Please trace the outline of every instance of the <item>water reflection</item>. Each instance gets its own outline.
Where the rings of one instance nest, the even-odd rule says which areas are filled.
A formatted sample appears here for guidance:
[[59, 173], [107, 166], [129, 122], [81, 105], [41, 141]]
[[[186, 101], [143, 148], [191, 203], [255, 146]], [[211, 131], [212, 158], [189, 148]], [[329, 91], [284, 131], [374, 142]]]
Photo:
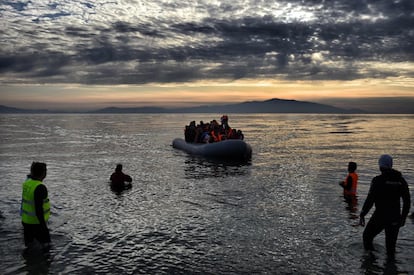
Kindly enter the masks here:
[[185, 161], [185, 168], [184, 166], [185, 177], [188, 179], [218, 178], [222, 177], [235, 176], [241, 176], [245, 175], [249, 173], [250, 169], [249, 170], [250, 163], [241, 162], [233, 161], [217, 161], [217, 160], [201, 158], [192, 156], [188, 156]]
[[388, 275], [397, 274], [408, 274], [408, 272], [406, 271], [398, 270], [398, 265], [396, 264], [400, 264], [395, 260], [389, 260], [385, 259], [383, 263], [381, 263], [382, 260], [377, 257], [374, 252], [368, 251], [362, 256], [361, 263], [361, 270], [363, 274], [390, 274]]
[[126, 192], [128, 190], [132, 189], [132, 184], [130, 183], [126, 184], [123, 186], [116, 185], [109, 183], [109, 186], [112, 192], [116, 194], [118, 196], [122, 195], [122, 193]]
[[[358, 200], [345, 201], [338, 190], [333, 177], [344, 169], [338, 156], [361, 163], [360, 197], [366, 197], [371, 177], [377, 174], [375, 156], [385, 148], [392, 148], [398, 156], [400, 168], [410, 176], [414, 170], [412, 146], [413, 117], [291, 115], [234, 115], [234, 127], [243, 129], [255, 152], [252, 164], [226, 163], [189, 156], [168, 146], [171, 140], [183, 132], [172, 121], [189, 121], [194, 115], [155, 116], [134, 114], [97, 116], [76, 115], [29, 116], [24, 115], [8, 118], [0, 133], [0, 171], [4, 184], [0, 184], [0, 267], [1, 274], [169, 274], [174, 273], [239, 274], [390, 274], [405, 271], [407, 275], [413, 273], [413, 220], [409, 219], [399, 238], [396, 262], [387, 262], [383, 243], [384, 233], [375, 244], [376, 250], [372, 256], [363, 251], [362, 227], [349, 226], [357, 222]], [[23, 242], [18, 214], [21, 192], [21, 181], [18, 175], [25, 175], [27, 168], [27, 158], [40, 157], [52, 165], [48, 181], [54, 207], [51, 221], [52, 243], [51, 256], [40, 254], [22, 256]], [[132, 190], [111, 190], [104, 172], [115, 163], [125, 163], [135, 179]], [[32, 136], [27, 136], [28, 129], [36, 133]]]
[[369, 274], [377, 274], [383, 270], [379, 264], [378, 265], [378, 260], [376, 256], [371, 252], [368, 252], [362, 256], [361, 263], [361, 270], [365, 272], [362, 273]]
[[349, 217], [352, 221], [353, 220], [359, 219], [358, 210], [358, 197], [356, 196], [344, 196], [344, 201], [346, 205], [345, 209], [350, 213]]
[[52, 261], [52, 257], [50, 255], [49, 250], [46, 251], [40, 247], [40, 245], [36, 246], [34, 246], [27, 248], [24, 249], [22, 255], [25, 261], [24, 263], [25, 265], [24, 270], [30, 274], [48, 274], [49, 272], [50, 265]]

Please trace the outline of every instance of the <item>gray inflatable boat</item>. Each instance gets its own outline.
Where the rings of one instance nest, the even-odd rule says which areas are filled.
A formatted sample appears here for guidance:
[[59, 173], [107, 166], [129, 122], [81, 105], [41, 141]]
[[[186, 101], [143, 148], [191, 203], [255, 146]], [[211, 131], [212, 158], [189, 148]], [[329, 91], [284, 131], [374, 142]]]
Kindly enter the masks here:
[[177, 138], [173, 140], [172, 147], [182, 150], [192, 155], [200, 156], [208, 158], [239, 161], [249, 161], [252, 156], [252, 149], [250, 145], [243, 140], [231, 139], [213, 143], [189, 143], [181, 138]]

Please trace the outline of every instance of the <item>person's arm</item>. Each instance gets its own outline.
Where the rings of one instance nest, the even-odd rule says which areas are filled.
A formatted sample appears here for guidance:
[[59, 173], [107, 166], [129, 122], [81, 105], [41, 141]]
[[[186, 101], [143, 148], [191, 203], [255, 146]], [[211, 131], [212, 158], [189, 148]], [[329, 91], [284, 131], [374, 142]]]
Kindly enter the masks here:
[[124, 181], [130, 183], [132, 182], [132, 178], [128, 175], [125, 174], [124, 177]]
[[44, 185], [40, 185], [35, 189], [34, 193], [35, 209], [36, 215], [39, 221], [42, 228], [47, 228], [45, 219], [44, 218], [43, 203], [44, 199], [46, 199], [48, 194], [47, 191], [46, 187]]
[[368, 194], [368, 195], [365, 201], [360, 214], [360, 225], [364, 226], [365, 224], [365, 216], [370, 210], [374, 204], [375, 200], [375, 182], [373, 179], [373, 183], [372, 181]]
[[374, 204], [374, 197], [371, 191], [371, 189], [365, 201], [361, 211], [360, 216], [365, 216], [370, 210]]
[[401, 181], [402, 183], [402, 189], [403, 187], [402, 194], [403, 203], [401, 219], [401, 225], [399, 226], [404, 226], [405, 224], [406, 218], [408, 215], [410, 208], [411, 201], [410, 196], [408, 185], [404, 178], [403, 177]]
[[352, 186], [352, 181], [353, 181], [352, 177], [348, 175], [345, 187], [346, 190], [351, 190]]
[[350, 190], [352, 186], [352, 177], [348, 175], [346, 179], [347, 180], [341, 181], [340, 180], [339, 185], [343, 188], [347, 190]]
[[43, 237], [46, 241], [50, 243], [50, 234], [45, 219], [44, 220], [43, 202], [48, 196], [47, 188], [43, 185], [39, 185], [35, 190], [34, 193], [35, 209], [36, 215], [40, 223], [40, 227], [43, 235]]

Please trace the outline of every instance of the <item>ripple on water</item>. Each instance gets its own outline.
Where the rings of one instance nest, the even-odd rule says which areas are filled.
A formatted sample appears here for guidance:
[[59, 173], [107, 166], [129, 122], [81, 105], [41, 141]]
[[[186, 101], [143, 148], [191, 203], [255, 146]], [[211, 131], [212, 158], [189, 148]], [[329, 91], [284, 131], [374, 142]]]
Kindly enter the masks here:
[[[232, 274], [278, 273], [285, 274], [381, 274], [393, 268], [385, 264], [384, 234], [376, 238], [375, 245], [378, 250], [372, 257], [365, 253], [361, 245], [362, 228], [355, 226], [355, 214], [359, 211], [368, 191], [370, 180], [378, 172], [376, 156], [386, 147], [393, 148], [396, 162], [410, 180], [414, 159], [410, 150], [412, 142], [412, 117], [292, 115], [232, 115], [232, 126], [245, 130], [246, 139], [253, 147], [253, 160], [245, 165], [219, 163], [192, 157], [171, 147], [171, 141], [182, 133], [182, 125], [176, 128], [177, 122], [204, 119], [205, 115], [74, 115], [26, 116], [12, 117], [9, 123], [2, 122], [0, 164], [2, 179], [0, 186], [0, 259], [0, 270], [14, 274], [36, 272], [59, 274], [155, 274], [187, 273]], [[49, 256], [22, 256], [23, 246], [20, 221], [18, 217], [22, 183], [29, 168], [31, 159], [47, 161], [49, 171], [45, 183], [48, 187], [52, 204], [52, 215], [50, 223], [53, 245]], [[348, 160], [356, 160], [360, 173], [359, 200], [355, 207], [344, 202], [338, 182], [346, 176], [346, 168]], [[414, 269], [411, 258], [414, 252], [412, 223], [401, 229], [397, 250], [397, 272], [413, 273]], [[107, 180], [118, 162], [124, 164], [124, 171], [134, 177], [132, 189], [112, 193]], [[27, 137], [27, 131], [33, 131], [33, 137]], [[249, 120], [247, 128], [242, 126]]]

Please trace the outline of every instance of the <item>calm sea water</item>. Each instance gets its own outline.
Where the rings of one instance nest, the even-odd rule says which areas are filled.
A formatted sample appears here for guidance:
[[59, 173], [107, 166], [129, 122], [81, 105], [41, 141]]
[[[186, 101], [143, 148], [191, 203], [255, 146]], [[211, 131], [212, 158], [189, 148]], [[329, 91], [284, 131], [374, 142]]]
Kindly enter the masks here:
[[[230, 126], [244, 131], [245, 139], [253, 148], [252, 162], [246, 165], [227, 165], [192, 157], [171, 147], [172, 139], [183, 136], [183, 126], [191, 121], [218, 119], [222, 114], [154, 114], [94, 115], [0, 115], [0, 122], [0, 274], [143, 274], [192, 273], [215, 274], [250, 274], [254, 273], [285, 274], [380, 274], [391, 272], [414, 274], [414, 222], [410, 218], [400, 232], [395, 263], [387, 265], [383, 232], [375, 241], [376, 251], [371, 255], [362, 248], [362, 227], [354, 226], [373, 177], [378, 174], [377, 159], [383, 152], [394, 156], [395, 169], [401, 170], [412, 188], [414, 181], [414, 116], [392, 115], [230, 115]], [[21, 187], [32, 161], [42, 161], [48, 163], [48, 175], [44, 182], [48, 188], [52, 205], [52, 215], [49, 223], [53, 244], [50, 254], [24, 253], [22, 229], [19, 214]], [[356, 205], [350, 206], [343, 200], [338, 181], [345, 179], [348, 161], [358, 162], [359, 184], [359, 197]], [[123, 163], [125, 172], [133, 177], [133, 188], [120, 193], [113, 193], [108, 184], [109, 177], [117, 163]]]

